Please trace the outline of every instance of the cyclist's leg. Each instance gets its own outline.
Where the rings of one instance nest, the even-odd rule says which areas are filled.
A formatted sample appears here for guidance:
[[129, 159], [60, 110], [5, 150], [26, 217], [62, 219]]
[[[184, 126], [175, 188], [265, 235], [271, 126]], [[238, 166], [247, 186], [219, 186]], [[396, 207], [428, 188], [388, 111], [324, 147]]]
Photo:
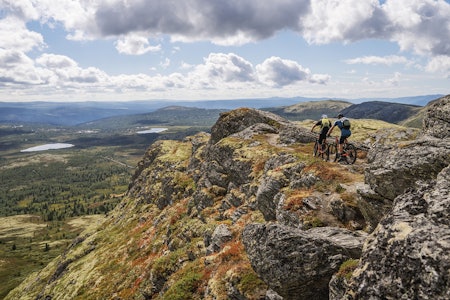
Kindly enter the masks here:
[[319, 143], [321, 146], [321, 151], [323, 152], [325, 149], [326, 137], [327, 131], [322, 130], [319, 136]]
[[340, 156], [342, 154], [343, 150], [343, 145], [345, 141], [345, 140], [347, 137], [343, 135], [341, 135], [339, 139], [338, 147], [337, 156]]

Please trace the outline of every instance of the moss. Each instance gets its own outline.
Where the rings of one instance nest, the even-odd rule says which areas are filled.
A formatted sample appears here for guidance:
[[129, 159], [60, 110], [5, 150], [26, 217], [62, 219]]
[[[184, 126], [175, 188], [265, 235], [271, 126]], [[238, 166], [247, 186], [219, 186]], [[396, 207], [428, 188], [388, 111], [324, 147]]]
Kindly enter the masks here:
[[174, 275], [175, 279], [170, 285], [169, 289], [163, 295], [162, 299], [173, 300], [183, 300], [200, 299], [199, 288], [205, 275], [203, 269], [199, 266], [192, 263], [185, 268], [181, 271]]
[[340, 193], [342, 193], [347, 190], [343, 187], [343, 186], [338, 183], [335, 188], [335, 192]]
[[192, 177], [191, 178], [188, 174], [180, 172], [176, 172], [174, 175], [174, 177], [173, 181], [177, 183], [176, 184], [185, 190], [190, 190], [195, 191], [196, 187], [195, 183]]
[[154, 272], [161, 275], [162, 276], [167, 276], [176, 271], [178, 267], [179, 261], [183, 261], [180, 259], [184, 254], [185, 256], [185, 249], [181, 248], [173, 252], [171, 252], [167, 255], [160, 257], [154, 260], [153, 268], [152, 268]]
[[350, 259], [342, 263], [337, 274], [338, 277], [345, 278], [346, 280], [350, 280], [351, 277], [353, 272], [356, 268], [359, 262], [359, 260], [355, 259]]
[[325, 222], [316, 216], [310, 216], [304, 220], [304, 224], [306, 228], [322, 227], [326, 226]]
[[166, 140], [162, 142], [161, 147], [163, 154], [158, 157], [159, 161], [169, 162], [186, 161], [186, 165], [192, 153], [192, 145], [189, 143], [185, 143], [177, 141], [170, 140]]
[[240, 281], [238, 285], [239, 290], [245, 295], [253, 294], [256, 291], [261, 290], [266, 288], [266, 284], [261, 280], [253, 270], [249, 269], [248, 269], [246, 273], [242, 274], [241, 280]]

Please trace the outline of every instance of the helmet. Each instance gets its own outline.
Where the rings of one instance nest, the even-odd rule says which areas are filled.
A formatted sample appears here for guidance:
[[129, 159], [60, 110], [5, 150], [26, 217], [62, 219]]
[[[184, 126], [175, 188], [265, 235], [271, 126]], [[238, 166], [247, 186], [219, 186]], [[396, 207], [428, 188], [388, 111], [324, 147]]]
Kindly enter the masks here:
[[340, 113], [341, 114], [338, 114], [337, 118], [339, 119], [343, 117], [344, 117], [344, 115]]
[[325, 118], [327, 118], [327, 116], [328, 115], [324, 114], [320, 117]]

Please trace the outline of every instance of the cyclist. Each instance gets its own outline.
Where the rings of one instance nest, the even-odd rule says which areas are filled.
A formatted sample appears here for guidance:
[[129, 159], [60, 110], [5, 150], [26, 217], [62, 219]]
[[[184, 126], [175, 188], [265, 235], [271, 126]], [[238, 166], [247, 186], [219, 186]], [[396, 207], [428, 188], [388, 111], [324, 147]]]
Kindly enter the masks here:
[[336, 120], [332, 127], [331, 127], [326, 135], [330, 136], [333, 130], [337, 125], [341, 131], [341, 135], [339, 141], [338, 149], [337, 154], [337, 160], [340, 161], [341, 159], [341, 154], [343, 150], [343, 145], [346, 139], [351, 136], [350, 123], [350, 122], [343, 114], [339, 114], [338, 116], [338, 120]]
[[321, 151], [325, 150], [324, 149], [324, 143], [326, 139], [327, 133], [329, 130], [331, 126], [331, 122], [328, 118], [326, 114], [324, 114], [321, 116], [321, 120], [317, 121], [313, 127], [312, 126], [311, 132], [313, 132], [314, 128], [317, 126], [321, 126], [321, 130], [319, 135], [319, 139], [318, 142], [320, 146], [321, 144]]

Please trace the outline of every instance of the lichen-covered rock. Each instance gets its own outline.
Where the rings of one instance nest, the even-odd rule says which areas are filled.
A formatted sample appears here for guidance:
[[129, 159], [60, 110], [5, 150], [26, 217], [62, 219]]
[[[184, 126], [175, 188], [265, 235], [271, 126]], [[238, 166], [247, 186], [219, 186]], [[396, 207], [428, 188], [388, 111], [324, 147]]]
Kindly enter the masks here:
[[350, 258], [358, 258], [361, 253], [362, 244], [366, 234], [361, 232], [354, 232], [344, 229], [327, 227], [315, 228], [305, 231], [277, 224], [251, 224], [246, 226], [243, 232], [243, 240], [247, 254], [254, 269], [263, 280], [275, 291], [286, 300], [293, 299], [328, 299], [328, 283], [332, 276], [337, 270], [342, 262]]
[[[365, 244], [359, 266], [354, 272], [344, 299], [450, 299], [450, 176], [450, 166], [441, 171], [434, 183], [423, 183], [418, 187], [396, 198], [392, 212], [384, 218]], [[343, 299], [332, 294], [331, 299]]]
[[450, 139], [440, 139], [429, 137], [424, 137], [409, 143], [404, 143], [395, 147], [383, 148], [376, 148], [370, 151], [374, 154], [369, 158], [370, 165], [365, 170], [365, 182], [370, 185], [373, 190], [382, 197], [393, 201], [397, 196], [402, 194], [409, 188], [414, 186], [417, 180], [432, 180], [449, 163], [450, 147]]
[[[226, 137], [240, 132], [246, 130], [244, 136], [251, 134], [251, 131], [260, 133], [264, 132], [279, 133], [281, 143], [291, 144], [297, 142], [309, 142], [314, 141], [314, 138], [307, 130], [297, 127], [287, 120], [275, 114], [269, 112], [248, 108], [241, 108], [228, 112], [222, 113], [217, 121], [211, 129], [211, 135], [210, 144], [214, 144]], [[257, 124], [266, 124], [264, 125], [252, 126]], [[250, 131], [247, 129], [253, 126]]]
[[207, 248], [206, 254], [209, 255], [220, 250], [223, 244], [231, 240], [232, 238], [232, 234], [228, 227], [224, 224], [219, 224], [215, 229], [211, 237], [211, 240], [208, 247]]
[[272, 221], [276, 219], [276, 209], [278, 205], [277, 200], [275, 196], [285, 184], [286, 182], [285, 178], [278, 178], [266, 177], [268, 178], [263, 178], [259, 186], [256, 196], [256, 206], [262, 213], [266, 221]]
[[439, 99], [435, 100], [427, 106], [426, 116], [423, 123], [423, 133], [439, 138], [450, 138], [450, 95], [448, 95]]
[[413, 142], [378, 146], [373, 148], [368, 156], [369, 166], [366, 170], [365, 177], [369, 187], [359, 191], [361, 198], [358, 205], [370, 226], [378, 225], [365, 243], [359, 265], [349, 278], [334, 277], [330, 284], [330, 300], [375, 299], [450, 299], [450, 293], [450, 215], [450, 180], [449, 95], [431, 103], [427, 109], [427, 115], [424, 120], [423, 135]]
[[366, 223], [366, 232], [372, 232], [376, 227], [380, 221], [392, 208], [392, 200], [383, 197], [372, 190], [368, 184], [362, 186], [357, 190], [358, 194], [357, 205], [359, 210], [363, 216]]

